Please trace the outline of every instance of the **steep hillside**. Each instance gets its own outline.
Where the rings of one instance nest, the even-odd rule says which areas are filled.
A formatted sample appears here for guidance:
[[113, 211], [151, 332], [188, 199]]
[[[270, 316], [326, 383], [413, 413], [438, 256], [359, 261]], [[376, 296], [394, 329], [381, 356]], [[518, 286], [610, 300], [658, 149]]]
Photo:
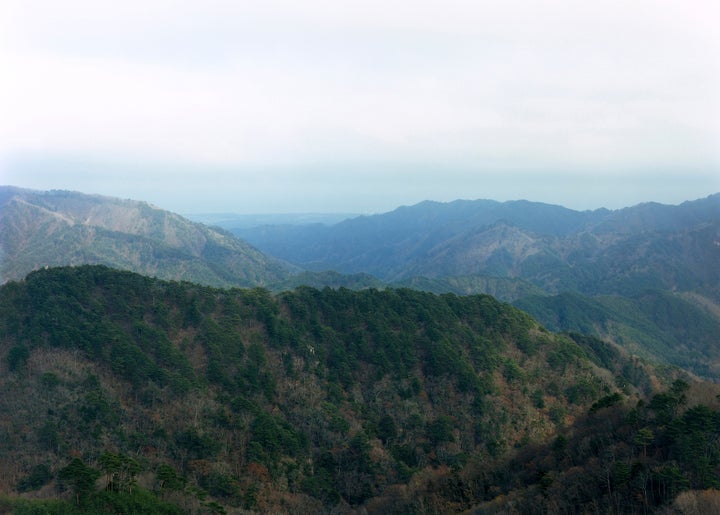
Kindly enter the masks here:
[[498, 472], [514, 450], [547, 443], [599, 401], [601, 406], [630, 403], [657, 383], [650, 370], [598, 339], [550, 334], [526, 314], [487, 296], [436, 295], [405, 289], [360, 291], [302, 288], [273, 297], [266, 290], [223, 290], [149, 278], [96, 265], [35, 271], [21, 282], [9, 282], [0, 288], [0, 493], [62, 498], [90, 512], [140, 510], [173, 512], [167, 501], [183, 510], [339, 513], [363, 506], [371, 512], [453, 513], [496, 498], [512, 487]]
[[719, 389], [709, 385], [692, 385], [677, 379], [667, 390], [656, 393], [648, 402], [630, 406], [611, 394], [595, 403], [588, 414], [555, 438], [551, 445], [526, 447], [520, 450], [502, 465], [484, 474], [482, 470], [463, 474], [444, 488], [471, 495], [477, 488], [475, 478], [486, 474], [494, 477], [494, 482], [512, 484], [494, 499], [474, 506], [470, 513], [481, 514], [514, 513], [532, 514], [555, 513], [617, 513], [706, 514], [717, 513], [720, 506], [719, 480], [720, 464], [720, 414], [715, 396]]
[[40, 192], [0, 186], [0, 282], [20, 279], [33, 270], [47, 266], [97, 263], [168, 279], [180, 279], [218, 286], [252, 286], [285, 279], [288, 274], [282, 265], [228, 233], [192, 222], [177, 215], [154, 207], [146, 203], [63, 191]]
[[575, 293], [565, 293], [555, 296], [529, 296], [514, 302], [516, 306], [530, 313], [550, 329], [557, 331], [574, 331], [593, 335], [616, 342], [631, 352], [658, 363], [670, 364], [684, 368], [700, 376], [717, 380], [720, 376], [720, 317], [705, 305], [690, 300], [680, 295], [657, 290], [648, 290], [632, 297], [607, 296], [590, 297]]

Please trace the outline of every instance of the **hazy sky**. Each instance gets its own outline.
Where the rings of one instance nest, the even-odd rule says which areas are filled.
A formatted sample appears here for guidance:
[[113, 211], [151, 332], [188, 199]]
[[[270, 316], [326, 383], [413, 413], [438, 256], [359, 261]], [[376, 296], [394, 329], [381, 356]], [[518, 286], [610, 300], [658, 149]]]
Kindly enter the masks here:
[[715, 0], [492, 0], [365, 0], [359, 1], [279, 0], [0, 0], [0, 182], [39, 189], [69, 189], [151, 201], [159, 206], [181, 212], [378, 212], [427, 199], [446, 201], [458, 198], [528, 199], [557, 203], [575, 208], [620, 207], [650, 200], [673, 203], [720, 192], [720, 4]]

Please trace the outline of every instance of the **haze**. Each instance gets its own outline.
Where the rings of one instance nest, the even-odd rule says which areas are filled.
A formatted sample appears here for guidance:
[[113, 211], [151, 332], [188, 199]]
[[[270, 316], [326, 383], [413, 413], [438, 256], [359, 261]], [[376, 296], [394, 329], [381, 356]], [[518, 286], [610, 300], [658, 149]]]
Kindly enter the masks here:
[[647, 200], [675, 203], [720, 192], [720, 36], [716, 28], [720, 7], [712, 0], [578, 2], [570, 0], [340, 2], [224, 1], [3, 0], [0, 10], [0, 182], [37, 189], [66, 189], [145, 200], [178, 212], [378, 212], [427, 199], [446, 201], [458, 198], [529, 199], [580, 209], [627, 206]]

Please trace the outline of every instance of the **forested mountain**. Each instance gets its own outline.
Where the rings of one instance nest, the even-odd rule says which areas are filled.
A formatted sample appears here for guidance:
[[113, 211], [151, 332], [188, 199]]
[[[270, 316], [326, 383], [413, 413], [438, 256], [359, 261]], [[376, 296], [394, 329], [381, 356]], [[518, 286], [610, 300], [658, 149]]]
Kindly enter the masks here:
[[255, 286], [288, 278], [287, 267], [226, 232], [195, 223], [173, 213], [156, 208], [146, 203], [63, 191], [40, 192], [4, 186], [0, 190], [0, 282], [20, 279], [33, 270], [47, 266], [70, 265], [96, 263], [167, 279], [179, 279], [219, 286]]
[[707, 378], [718, 379], [720, 375], [720, 317], [702, 305], [693, 297], [660, 290], [647, 290], [642, 293], [628, 297], [612, 296], [601, 296], [591, 297], [569, 292], [554, 296], [534, 295], [516, 301], [513, 305], [530, 313], [550, 329], [556, 331], [571, 331], [593, 335], [616, 342], [631, 353], [658, 363], [670, 363]]
[[[587, 336], [551, 334], [522, 312], [489, 296], [436, 295], [407, 289], [363, 290], [301, 288], [274, 296], [262, 289], [215, 289], [187, 283], [167, 282], [98, 266], [41, 270], [0, 287], [0, 493], [0, 507], [51, 512], [244, 512], [347, 513], [360, 508], [372, 513], [445, 513], [476, 509], [485, 514], [513, 506], [522, 513], [605, 511], [621, 503], [625, 512], [641, 512], [671, 503], [680, 492], [719, 485], [717, 388], [678, 381], [665, 394], [655, 391], [663, 378], [616, 347]], [[15, 499], [19, 491], [30, 497], [62, 499], [32, 503]]]
[[570, 290], [592, 295], [603, 294], [634, 295], [648, 288], [698, 292], [720, 302], [720, 209], [720, 193], [707, 198], [672, 206], [650, 203], [615, 211], [603, 210], [579, 212], [557, 206], [531, 202], [457, 201], [449, 203], [425, 202], [379, 215], [358, 217], [329, 226], [319, 224], [303, 226], [264, 226], [251, 229], [241, 228], [232, 230], [265, 252], [312, 270], [334, 270], [346, 273], [368, 273], [386, 281], [407, 280], [418, 276], [435, 279], [478, 276], [523, 279], [551, 294]]

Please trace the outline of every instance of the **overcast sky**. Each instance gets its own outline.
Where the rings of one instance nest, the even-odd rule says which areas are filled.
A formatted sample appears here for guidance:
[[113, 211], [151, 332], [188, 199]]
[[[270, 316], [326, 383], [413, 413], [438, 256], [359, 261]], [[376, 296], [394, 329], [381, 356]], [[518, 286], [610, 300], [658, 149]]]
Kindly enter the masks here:
[[39, 189], [67, 189], [145, 200], [178, 212], [379, 212], [426, 199], [446, 201], [458, 198], [526, 199], [556, 203], [574, 208], [621, 207], [651, 200], [674, 204], [720, 191], [720, 4], [715, 0], [492, 0], [364, 0], [360, 1], [278, 0], [0, 0], [0, 182]]

